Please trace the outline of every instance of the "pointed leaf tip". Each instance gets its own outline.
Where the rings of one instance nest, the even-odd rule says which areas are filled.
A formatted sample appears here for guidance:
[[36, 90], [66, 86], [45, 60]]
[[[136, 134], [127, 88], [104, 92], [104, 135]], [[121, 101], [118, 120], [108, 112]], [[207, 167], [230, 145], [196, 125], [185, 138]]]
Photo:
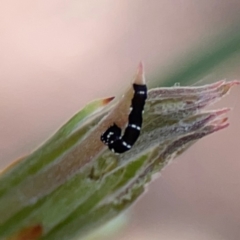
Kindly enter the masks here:
[[145, 85], [146, 83], [145, 78], [144, 69], [142, 61], [140, 61], [140, 64], [139, 62], [137, 73], [135, 78], [133, 82], [134, 83], [140, 85]]
[[225, 108], [221, 109], [214, 111], [214, 113], [217, 117], [223, 114], [229, 113], [228, 112], [232, 109], [228, 108]]
[[230, 82], [230, 86], [239, 85], [240, 84], [240, 80], [234, 80]]
[[222, 122], [215, 125], [214, 124], [214, 128], [213, 132], [215, 132], [226, 128], [230, 125], [228, 121], [227, 123], [228, 117], [227, 119], [223, 119]]
[[103, 106], [106, 105], [114, 99], [116, 97], [110, 97], [102, 100], [102, 104]]

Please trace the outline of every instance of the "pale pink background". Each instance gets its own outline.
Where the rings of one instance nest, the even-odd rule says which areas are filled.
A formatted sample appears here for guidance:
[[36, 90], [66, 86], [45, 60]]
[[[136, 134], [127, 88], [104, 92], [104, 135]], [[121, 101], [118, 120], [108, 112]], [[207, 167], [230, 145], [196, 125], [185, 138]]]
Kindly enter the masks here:
[[[28, 0], [9, 0], [1, 2], [0, 7], [0, 162], [1, 168], [14, 159], [30, 152], [47, 138], [71, 116], [89, 101], [96, 98], [120, 93], [130, 81], [140, 60], [144, 61], [148, 80], [152, 81], [150, 77], [170, 67], [175, 58], [185, 54], [188, 50], [209, 39], [211, 35], [230, 25], [239, 17], [240, 5], [239, 0], [198, 0], [152, 1], [134, 0], [130, 1], [90, 0], [44, 0], [40, 1]], [[239, 160], [240, 150], [239, 144], [240, 128], [239, 120], [240, 112], [239, 94], [240, 90], [236, 87], [229, 96], [219, 103], [217, 107], [234, 106], [234, 111], [229, 114], [231, 126], [227, 129], [202, 140], [163, 171], [162, 176], [149, 186], [148, 193], [144, 195], [132, 209], [132, 219], [127, 229], [119, 234], [118, 240], [132, 239], [197, 240], [240, 240], [240, 164]], [[213, 81], [224, 78], [233, 79], [240, 79], [240, 72], [236, 58], [214, 70], [206, 79]]]

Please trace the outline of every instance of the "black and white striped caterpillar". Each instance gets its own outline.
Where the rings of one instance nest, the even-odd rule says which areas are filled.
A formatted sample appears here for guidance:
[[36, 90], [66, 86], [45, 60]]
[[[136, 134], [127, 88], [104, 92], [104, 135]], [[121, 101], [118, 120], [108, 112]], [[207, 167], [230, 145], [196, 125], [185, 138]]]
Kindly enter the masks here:
[[131, 148], [139, 137], [142, 124], [142, 116], [145, 103], [145, 101], [147, 98], [147, 89], [146, 85], [134, 84], [133, 83], [134, 95], [131, 102], [130, 113], [128, 119], [128, 124], [122, 137], [121, 134], [121, 128], [116, 125], [115, 123], [106, 130], [101, 136], [101, 141], [108, 146], [111, 151], [115, 153], [123, 153], [131, 149]]

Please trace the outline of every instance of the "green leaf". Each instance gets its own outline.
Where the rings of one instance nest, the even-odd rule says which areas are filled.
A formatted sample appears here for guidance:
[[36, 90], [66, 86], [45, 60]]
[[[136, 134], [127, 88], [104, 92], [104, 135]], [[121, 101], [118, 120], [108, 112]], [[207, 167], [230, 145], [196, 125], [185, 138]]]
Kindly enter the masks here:
[[[185, 85], [194, 84], [198, 80], [204, 77], [212, 71], [221, 64], [225, 63], [229, 59], [240, 53], [240, 35], [239, 22], [235, 26], [228, 29], [224, 32], [220, 33], [200, 46], [196, 46], [194, 50], [189, 51], [185, 56], [181, 56], [181, 59], [178, 58], [175, 62], [175, 65], [172, 64], [165, 74], [163, 75], [162, 70], [159, 75], [155, 75], [153, 82], [155, 82], [154, 86], [158, 86], [160, 84], [166, 86], [172, 86], [176, 83], [180, 83], [181, 85]], [[236, 66], [238, 64], [236, 61]]]

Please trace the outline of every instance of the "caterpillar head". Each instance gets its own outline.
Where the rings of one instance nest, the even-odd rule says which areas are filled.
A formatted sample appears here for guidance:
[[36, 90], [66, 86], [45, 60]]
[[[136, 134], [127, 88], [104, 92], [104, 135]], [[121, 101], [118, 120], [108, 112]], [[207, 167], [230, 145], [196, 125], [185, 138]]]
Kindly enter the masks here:
[[101, 140], [104, 144], [108, 145], [114, 142], [120, 138], [121, 134], [121, 130], [115, 123], [107, 129], [101, 136]]

